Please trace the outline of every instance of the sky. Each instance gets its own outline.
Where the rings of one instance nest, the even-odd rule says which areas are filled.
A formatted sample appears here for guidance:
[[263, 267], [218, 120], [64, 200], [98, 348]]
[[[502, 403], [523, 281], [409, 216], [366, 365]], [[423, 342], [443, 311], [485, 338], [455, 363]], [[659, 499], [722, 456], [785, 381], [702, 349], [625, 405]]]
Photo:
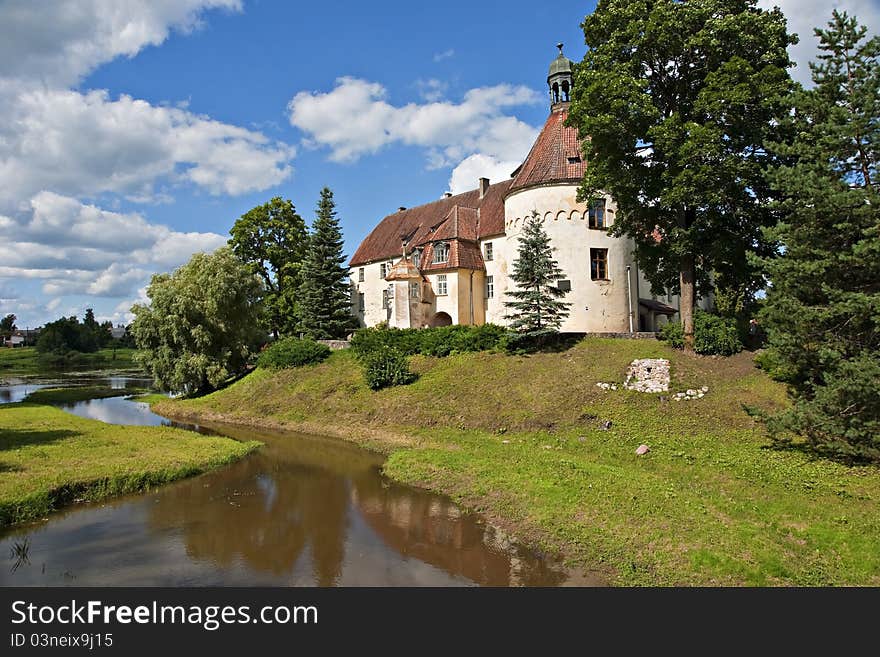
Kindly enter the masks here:
[[[585, 51], [580, 24], [595, 2], [471, 2], [417, 3], [406, 1], [296, 3], [279, 0], [0, 0], [0, 316], [14, 312], [22, 329], [93, 308], [98, 319], [127, 324], [132, 303], [143, 302], [151, 275], [180, 267], [196, 252], [219, 248], [237, 217], [275, 196], [291, 199], [305, 220], [311, 223], [322, 186], [334, 191], [349, 256], [380, 218], [402, 206], [410, 207], [476, 187], [478, 178], [505, 179], [526, 155], [548, 113], [546, 73], [560, 40], [569, 58], [579, 62]], [[880, 0], [758, 0], [762, 6], [780, 5], [802, 42], [792, 49], [796, 79], [809, 80], [807, 62], [816, 51], [811, 27], [825, 24], [833, 5], [852, 12], [876, 34], [880, 29]]]

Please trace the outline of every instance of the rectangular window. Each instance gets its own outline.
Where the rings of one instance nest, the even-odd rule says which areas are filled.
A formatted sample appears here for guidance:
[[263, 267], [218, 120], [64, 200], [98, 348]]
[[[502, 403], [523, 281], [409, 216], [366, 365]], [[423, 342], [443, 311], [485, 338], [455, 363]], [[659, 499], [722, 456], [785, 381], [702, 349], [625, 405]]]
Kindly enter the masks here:
[[590, 248], [591, 274], [591, 280], [608, 280], [607, 249], [603, 248]]
[[571, 280], [557, 280], [557, 289], [564, 292], [571, 292]]
[[388, 289], [382, 289], [382, 309], [386, 309], [390, 307], [390, 297]]
[[489, 299], [494, 298], [494, 276], [486, 276], [486, 298]]
[[490, 241], [484, 244], [484, 257], [485, 261], [493, 261], [493, 245]]
[[589, 228], [598, 229], [606, 229], [605, 212], [605, 198], [602, 199], [595, 199], [590, 202], [588, 214], [588, 224]]
[[433, 263], [444, 263], [448, 261], [449, 255], [449, 244], [440, 242], [434, 245]]
[[360, 312], [364, 312], [365, 308], [365, 294], [363, 293], [358, 293], [358, 311]]
[[439, 275], [437, 279], [437, 295], [439, 296], [448, 295], [447, 279], [447, 275]]
[[364, 268], [359, 268], [358, 271], [358, 282], [364, 282], [365, 278], [365, 272]]
[[413, 251], [412, 256], [412, 260], [413, 264], [416, 268], [420, 268], [421, 264], [421, 250], [417, 250]]
[[417, 282], [410, 282], [409, 287], [410, 294], [410, 298], [416, 299], [420, 298], [420, 284]]
[[380, 268], [380, 277], [384, 280], [388, 272], [389, 267], [389, 263], [381, 263]]

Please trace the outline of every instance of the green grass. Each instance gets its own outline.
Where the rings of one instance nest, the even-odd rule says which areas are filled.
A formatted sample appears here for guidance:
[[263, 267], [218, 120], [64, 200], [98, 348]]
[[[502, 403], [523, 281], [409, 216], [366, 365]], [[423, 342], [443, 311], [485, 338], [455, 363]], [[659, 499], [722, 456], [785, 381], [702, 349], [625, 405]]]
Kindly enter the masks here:
[[114, 349], [103, 349], [96, 352], [87, 354], [75, 352], [66, 362], [59, 367], [50, 362], [49, 358], [38, 353], [33, 346], [23, 348], [0, 348], [0, 378], [18, 376], [50, 375], [59, 371], [99, 369], [117, 371], [141, 371], [140, 365], [133, 360], [136, 350], [126, 348]]
[[98, 399], [131, 395], [137, 393], [142, 393], [147, 390], [143, 388], [117, 389], [101, 386], [75, 386], [77, 387], [53, 388], [43, 388], [30, 393], [24, 400], [25, 402], [43, 404], [61, 404], [93, 399]]
[[[742, 409], [744, 405], [773, 411], [787, 404], [784, 387], [755, 368], [748, 352], [727, 359], [687, 356], [655, 341], [589, 338], [564, 352], [526, 356], [479, 353], [439, 359], [414, 357], [411, 364], [421, 377], [413, 385], [371, 392], [350, 352], [335, 352], [323, 365], [273, 372], [258, 370], [229, 388], [200, 399], [159, 402], [162, 412], [184, 418], [207, 418], [333, 434], [391, 454], [384, 468], [392, 478], [449, 494], [538, 546], [562, 553], [575, 565], [604, 572], [611, 583], [631, 585], [880, 585], [880, 513], [880, 472], [875, 468], [846, 466], [811, 458], [800, 451], [771, 449], [762, 427]], [[626, 390], [602, 391], [595, 383], [621, 381], [629, 361], [642, 357], [666, 357], [672, 362], [672, 392], [705, 385], [711, 389], [703, 399], [680, 402]], [[652, 449], [646, 456], [637, 456], [634, 449], [644, 442]]]
[[206, 436], [169, 427], [141, 427], [109, 425], [95, 420], [80, 418], [50, 406], [25, 403], [0, 405], [0, 526], [42, 517], [60, 507], [75, 501], [95, 501], [109, 496], [142, 491], [173, 480], [197, 474], [240, 458], [258, 446], [256, 442], [239, 442], [231, 439]]

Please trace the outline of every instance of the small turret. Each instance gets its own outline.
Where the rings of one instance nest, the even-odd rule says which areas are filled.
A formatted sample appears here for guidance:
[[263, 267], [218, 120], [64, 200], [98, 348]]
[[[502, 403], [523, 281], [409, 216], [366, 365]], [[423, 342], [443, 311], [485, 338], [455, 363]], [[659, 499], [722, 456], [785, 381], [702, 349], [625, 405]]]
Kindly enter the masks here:
[[558, 104], [570, 102], [573, 83], [573, 62], [563, 55], [563, 43], [556, 44], [559, 51], [558, 56], [551, 62], [547, 79], [551, 101], [551, 109], [555, 109]]

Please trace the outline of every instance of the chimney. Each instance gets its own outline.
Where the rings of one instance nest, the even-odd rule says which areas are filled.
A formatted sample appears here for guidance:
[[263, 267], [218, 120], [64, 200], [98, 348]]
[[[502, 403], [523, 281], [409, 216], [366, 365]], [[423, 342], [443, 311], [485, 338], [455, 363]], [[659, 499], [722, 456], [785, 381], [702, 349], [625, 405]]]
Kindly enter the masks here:
[[488, 191], [490, 182], [488, 178], [482, 177], [479, 180], [479, 198], [483, 199]]

